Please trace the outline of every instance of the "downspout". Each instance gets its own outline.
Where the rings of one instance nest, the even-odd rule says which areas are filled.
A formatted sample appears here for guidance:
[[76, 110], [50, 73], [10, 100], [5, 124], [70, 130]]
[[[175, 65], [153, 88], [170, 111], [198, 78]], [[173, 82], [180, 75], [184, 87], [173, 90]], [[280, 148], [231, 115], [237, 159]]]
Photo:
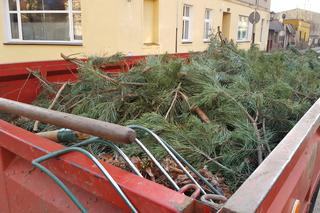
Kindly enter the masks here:
[[175, 37], [175, 53], [178, 53], [178, 20], [179, 4], [179, 0], [176, 0], [176, 22]]

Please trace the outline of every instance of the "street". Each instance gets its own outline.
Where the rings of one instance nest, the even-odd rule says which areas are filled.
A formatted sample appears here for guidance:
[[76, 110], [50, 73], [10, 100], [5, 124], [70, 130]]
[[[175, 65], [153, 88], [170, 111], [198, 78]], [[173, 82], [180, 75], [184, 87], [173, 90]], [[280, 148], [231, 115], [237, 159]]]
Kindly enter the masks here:
[[318, 48], [313, 48], [313, 50], [320, 54], [320, 47], [316, 47]]
[[320, 190], [318, 196], [318, 197], [316, 201], [315, 207], [314, 208], [313, 213], [320, 213]]

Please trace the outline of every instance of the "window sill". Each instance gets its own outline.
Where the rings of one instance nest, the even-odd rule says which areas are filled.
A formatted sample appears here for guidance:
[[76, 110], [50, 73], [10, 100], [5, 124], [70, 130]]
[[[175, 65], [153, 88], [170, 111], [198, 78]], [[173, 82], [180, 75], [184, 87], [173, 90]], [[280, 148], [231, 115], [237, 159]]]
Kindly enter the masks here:
[[157, 43], [144, 43], [144, 46], [150, 47], [151, 46], [161, 46]]
[[182, 44], [192, 44], [194, 42], [190, 41], [182, 41]]
[[249, 40], [238, 40], [235, 42], [240, 43], [249, 43], [253, 41]]
[[2, 44], [7, 45], [55, 45], [72, 46], [83, 46], [83, 43], [81, 42], [77, 42], [59, 41], [9, 41]]
[[208, 44], [212, 42], [209, 40], [203, 40], [203, 43]]

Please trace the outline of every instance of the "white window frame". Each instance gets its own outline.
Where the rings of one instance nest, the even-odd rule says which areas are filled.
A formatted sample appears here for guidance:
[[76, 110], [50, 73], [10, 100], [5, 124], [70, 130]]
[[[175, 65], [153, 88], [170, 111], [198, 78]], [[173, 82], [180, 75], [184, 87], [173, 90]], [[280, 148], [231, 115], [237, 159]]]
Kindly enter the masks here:
[[[244, 15], [239, 15], [238, 24], [237, 32], [236, 39], [237, 37], [237, 42], [246, 42], [251, 41], [252, 35], [253, 26], [249, 21], [249, 17]], [[247, 29], [247, 36], [245, 38], [239, 39], [238, 35], [240, 26], [240, 19], [244, 17], [248, 19], [247, 24], [248, 22]]]
[[[68, 0], [68, 9], [66, 10], [21, 10], [20, 7], [20, 0], [17, 0], [17, 10], [15, 11], [10, 11], [9, 8], [9, 0], [4, 0], [5, 2], [4, 6], [5, 10], [5, 26], [7, 34], [6, 35], [6, 43], [31, 44], [65, 44], [82, 45], [83, 39], [81, 40], [74, 39], [74, 28], [73, 15], [76, 14], [82, 14], [82, 10], [73, 10], [73, 7], [72, 0]], [[69, 36], [70, 40], [66, 41], [54, 40], [23, 40], [21, 14], [23, 14], [24, 13], [57, 13], [68, 14], [69, 22]], [[18, 22], [18, 26], [19, 38], [17, 39], [12, 38], [11, 26], [10, 19], [10, 14], [17, 14]]]
[[[212, 9], [207, 8], [205, 9], [204, 26], [204, 34], [203, 41], [206, 42], [210, 41], [210, 34], [212, 34]], [[207, 36], [207, 33], [206, 35], [207, 29], [209, 33]], [[209, 17], [207, 17], [207, 12], [209, 15]], [[208, 25], [209, 27], [209, 28], [208, 30], [207, 27]]]
[[[182, 42], [187, 43], [193, 42], [192, 41], [192, 13], [192, 5], [184, 4], [183, 7], [183, 19], [182, 36]], [[186, 36], [185, 31], [186, 22], [188, 22], [189, 30]], [[184, 14], [187, 7], [188, 9], [189, 7], [189, 16], [187, 16]]]

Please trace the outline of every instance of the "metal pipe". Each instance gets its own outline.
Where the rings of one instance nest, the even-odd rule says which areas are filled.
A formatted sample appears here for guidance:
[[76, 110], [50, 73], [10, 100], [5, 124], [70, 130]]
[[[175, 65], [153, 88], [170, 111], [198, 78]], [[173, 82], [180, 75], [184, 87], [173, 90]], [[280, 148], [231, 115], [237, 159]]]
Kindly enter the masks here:
[[105, 141], [101, 139], [96, 137], [93, 137], [89, 139], [82, 142], [76, 144], [70, 147], [79, 147], [88, 145], [92, 144], [97, 143], [107, 146], [111, 147], [114, 151], [115, 151], [124, 159], [135, 174], [143, 178], [143, 177], [139, 170], [138, 169], [132, 162], [129, 158], [119, 147], [112, 143], [108, 141]]
[[117, 192], [133, 213], [138, 213], [138, 212], [134, 206], [124, 193], [120, 187], [108, 172], [96, 158], [86, 150], [76, 147], [71, 147], [63, 150], [60, 150], [46, 155], [32, 161], [32, 165], [36, 166], [38, 168], [43, 171], [53, 179], [67, 194], [82, 212], [85, 212], [85, 210], [81, 204], [76, 198], [73, 194], [53, 173], [48, 170], [47, 169], [43, 170], [44, 167], [39, 164], [49, 159], [50, 159], [72, 152], [79, 152], [90, 158], [103, 174]]
[[186, 160], [174, 149], [169, 144], [164, 141], [163, 141], [171, 151], [175, 154], [177, 158], [183, 162], [188, 168], [210, 188], [210, 190], [218, 195], [222, 195], [222, 193], [213, 186], [212, 185], [209, 181], [198, 172], [190, 163]]
[[124, 127], [119, 125], [83, 117], [65, 113], [46, 109], [39, 107], [18, 102], [2, 98], [0, 98], [0, 111], [1, 111], [26, 117], [32, 119], [58, 126], [60, 127], [67, 128], [91, 135], [97, 136], [103, 139], [122, 144], [128, 144], [133, 143], [136, 137], [135, 131], [127, 127]]
[[[146, 128], [139, 126], [135, 125], [131, 125], [127, 127], [129, 127], [133, 129], [138, 129], [143, 130], [150, 134], [167, 150], [169, 149], [171, 151], [167, 153], [171, 153], [176, 157], [173, 159], [180, 161], [181, 161], [200, 179], [208, 186], [210, 190], [218, 195], [222, 195], [222, 193], [218, 190], [204, 177], [186, 160], [170, 145], [167, 142], [157, 135], [152, 131]], [[194, 182], [196, 182], [194, 178], [191, 175], [192, 179], [190, 179]], [[198, 186], [200, 185], [197, 183], [196, 185], [201, 189], [203, 188]], [[181, 166], [181, 163], [178, 164]], [[185, 173], [188, 174], [189, 174], [189, 172]], [[184, 169], [183, 169], [184, 171], [186, 170]], [[205, 194], [207, 193], [202, 193]]]
[[152, 154], [144, 145], [140, 140], [136, 139], [136, 142], [144, 151], [156, 165], [166, 177], [174, 188], [178, 191], [180, 190], [180, 188], [170, 176], [167, 172], [156, 159]]
[[140, 126], [134, 125], [130, 125], [129, 128], [142, 130], [150, 134], [154, 137], [159, 144], [163, 147], [170, 156], [177, 164], [194, 184], [200, 189], [203, 194], [207, 194], [205, 191], [201, 186], [192, 176], [172, 152], [171, 151], [163, 141], [160, 137], [150, 130], [146, 128]]

